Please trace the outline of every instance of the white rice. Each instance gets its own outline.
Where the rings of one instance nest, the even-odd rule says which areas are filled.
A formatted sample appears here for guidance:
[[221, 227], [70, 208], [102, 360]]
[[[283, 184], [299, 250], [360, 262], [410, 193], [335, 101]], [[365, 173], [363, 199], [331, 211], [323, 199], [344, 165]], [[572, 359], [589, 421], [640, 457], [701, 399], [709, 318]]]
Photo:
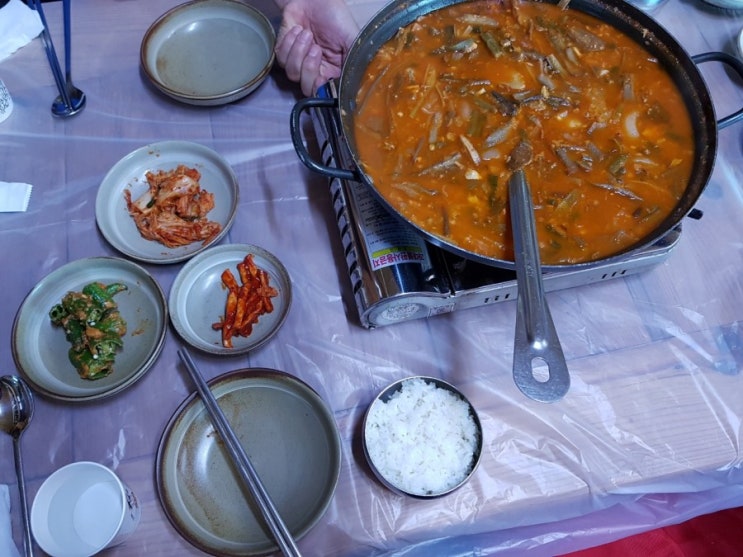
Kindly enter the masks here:
[[420, 378], [413, 378], [403, 382], [402, 388], [385, 402], [378, 401], [372, 405], [366, 418], [365, 437], [368, 455], [374, 466], [387, 481], [401, 490], [411, 494], [423, 496], [440, 494], [454, 488], [464, 480], [470, 472], [479, 439], [479, 433], [467, 402], [452, 392]]

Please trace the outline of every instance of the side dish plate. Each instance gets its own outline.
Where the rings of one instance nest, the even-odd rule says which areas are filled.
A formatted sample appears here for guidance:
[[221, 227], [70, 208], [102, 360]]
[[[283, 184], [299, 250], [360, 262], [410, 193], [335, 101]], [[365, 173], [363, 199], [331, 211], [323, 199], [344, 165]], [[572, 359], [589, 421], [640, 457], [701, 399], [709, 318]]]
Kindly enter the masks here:
[[[37, 391], [51, 398], [71, 402], [82, 402], [104, 398], [119, 393], [133, 384], [147, 372], [159, 356], [164, 343], [168, 320], [165, 296], [157, 282], [140, 266], [127, 260], [107, 257], [95, 257], [70, 262], [49, 274], [31, 290], [22, 303], [15, 318], [12, 331], [12, 351], [15, 362], [20, 372]], [[114, 370], [109, 376], [95, 380], [83, 380], [67, 357], [70, 346], [63, 329], [52, 324], [48, 313], [68, 291], [78, 291], [91, 282], [113, 283], [122, 282], [128, 289], [115, 295], [114, 299], [127, 325], [127, 332], [123, 338], [124, 345], [116, 357]]]
[[257, 9], [243, 2], [232, 0], [194, 0], [175, 7], [156, 20], [144, 35], [140, 50], [141, 65], [145, 74], [155, 87], [168, 96], [185, 104], [208, 106], [222, 105], [245, 97], [257, 88], [267, 77], [274, 62], [275, 32], [269, 20]]
[[[286, 318], [291, 302], [292, 294], [290, 277], [282, 263], [268, 251], [257, 246], [245, 244], [229, 244], [210, 248], [187, 262], [176, 277], [169, 294], [170, 318], [177, 333], [189, 344], [195, 348], [212, 354], [223, 355], [244, 354], [261, 346], [275, 334]], [[224, 316], [228, 290], [222, 285], [221, 275], [228, 267], [240, 282], [236, 266], [249, 254], [253, 254], [255, 265], [269, 274], [269, 284], [279, 292], [272, 300], [274, 311], [261, 315], [248, 337], [233, 337], [233, 348], [222, 347], [221, 330], [216, 330], [211, 326]]]
[[[96, 199], [96, 218], [99, 229], [109, 243], [126, 256], [146, 263], [165, 264], [180, 262], [189, 258], [221, 240], [233, 224], [239, 197], [239, 189], [237, 179], [230, 165], [216, 152], [202, 145], [184, 141], [165, 141], [144, 146], [127, 155], [114, 165], [102, 181]], [[133, 201], [148, 190], [146, 174], [151, 171], [171, 171], [181, 164], [197, 169], [201, 174], [200, 185], [203, 190], [214, 194], [215, 206], [207, 215], [208, 219], [221, 224], [221, 232], [206, 245], [201, 242], [195, 242], [181, 247], [169, 248], [159, 242], [143, 238], [127, 208], [124, 191], [129, 189]]]
[[[279, 513], [294, 537], [299, 540], [321, 519], [331, 501], [339, 478], [341, 463], [340, 438], [333, 415], [318, 394], [302, 381], [284, 372], [259, 368], [236, 370], [209, 381], [210, 388], [241, 442]], [[182, 536], [199, 549], [213, 555], [244, 556], [264, 554], [278, 549], [249, 494], [242, 485], [200, 399], [194, 393], [182, 403], [167, 425], [160, 442], [156, 459], [156, 479], [160, 501], [171, 523]]]

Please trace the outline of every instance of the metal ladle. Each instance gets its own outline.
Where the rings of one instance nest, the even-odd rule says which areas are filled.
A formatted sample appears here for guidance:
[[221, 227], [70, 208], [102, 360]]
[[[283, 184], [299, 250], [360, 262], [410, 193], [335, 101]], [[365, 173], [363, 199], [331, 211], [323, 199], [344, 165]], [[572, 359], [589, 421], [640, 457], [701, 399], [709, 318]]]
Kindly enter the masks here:
[[0, 377], [0, 428], [13, 437], [14, 458], [20, 498], [24, 535], [24, 545], [26, 557], [33, 557], [33, 548], [29, 520], [28, 507], [23, 469], [20, 441], [22, 433], [29, 424], [32, 418], [34, 409], [34, 401], [31, 389], [22, 379], [16, 376], [7, 375]]
[[[509, 182], [509, 208], [511, 216], [517, 281], [517, 313], [514, 346], [513, 375], [517, 387], [528, 397], [541, 402], [553, 402], [563, 397], [569, 389], [570, 379], [566, 362], [545, 296], [532, 200], [529, 186], [522, 168], [530, 162], [532, 154], [530, 144], [521, 141], [509, 157], [509, 167], [513, 172]], [[542, 364], [547, 366], [547, 376], [536, 371]]]

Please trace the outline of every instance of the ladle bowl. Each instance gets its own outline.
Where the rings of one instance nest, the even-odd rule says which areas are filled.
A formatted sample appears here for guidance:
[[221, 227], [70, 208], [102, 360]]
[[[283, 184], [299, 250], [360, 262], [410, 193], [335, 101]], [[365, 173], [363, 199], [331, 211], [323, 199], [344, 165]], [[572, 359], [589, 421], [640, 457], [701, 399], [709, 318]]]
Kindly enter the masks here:
[[33, 416], [34, 408], [34, 399], [30, 387], [20, 378], [16, 376], [6, 375], [0, 378], [0, 428], [13, 438], [14, 455], [23, 524], [25, 555], [29, 557], [33, 556], [31, 534], [29, 521], [28, 506], [23, 469], [20, 440], [22, 434], [28, 426]]

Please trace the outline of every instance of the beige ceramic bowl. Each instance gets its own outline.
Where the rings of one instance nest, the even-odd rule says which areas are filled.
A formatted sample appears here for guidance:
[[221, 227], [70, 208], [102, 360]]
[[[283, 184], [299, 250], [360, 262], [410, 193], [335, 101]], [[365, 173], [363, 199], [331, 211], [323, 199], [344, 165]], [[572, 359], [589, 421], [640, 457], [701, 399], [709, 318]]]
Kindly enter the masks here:
[[265, 80], [274, 62], [275, 31], [265, 15], [250, 5], [234, 0], [192, 0], [168, 11], [153, 23], [144, 35], [140, 51], [141, 65], [146, 76], [164, 94], [176, 100], [193, 105], [213, 106], [233, 102], [250, 94]]
[[[93, 257], [72, 261], [54, 270], [39, 282], [27, 295], [18, 311], [13, 325], [12, 340], [12, 352], [18, 370], [36, 391], [50, 398], [67, 402], [85, 402], [102, 399], [118, 394], [140, 380], [158, 359], [165, 341], [168, 319], [167, 303], [162, 289], [152, 276], [142, 267], [126, 259], [107, 257]], [[80, 291], [90, 282], [101, 282], [105, 284], [122, 283], [127, 286], [126, 290], [116, 295], [114, 299], [127, 325], [127, 332], [123, 338], [123, 347], [116, 357], [113, 371], [109, 376], [95, 380], [82, 379], [67, 357], [70, 346], [63, 329], [52, 324], [48, 313], [69, 291]]]
[[[228, 372], [209, 381], [209, 386], [245, 449], [279, 513], [295, 539], [299, 540], [315, 526], [330, 506], [340, 475], [342, 459], [341, 441], [333, 413], [319, 395], [307, 384], [286, 372], [262, 368], [249, 368]], [[199, 397], [194, 393], [183, 402], [167, 424], [158, 448], [155, 473], [159, 498], [167, 517], [178, 532], [193, 545], [208, 554], [233, 557], [256, 556], [278, 551], [277, 546], [247, 491], [243, 489], [238, 475]]]

